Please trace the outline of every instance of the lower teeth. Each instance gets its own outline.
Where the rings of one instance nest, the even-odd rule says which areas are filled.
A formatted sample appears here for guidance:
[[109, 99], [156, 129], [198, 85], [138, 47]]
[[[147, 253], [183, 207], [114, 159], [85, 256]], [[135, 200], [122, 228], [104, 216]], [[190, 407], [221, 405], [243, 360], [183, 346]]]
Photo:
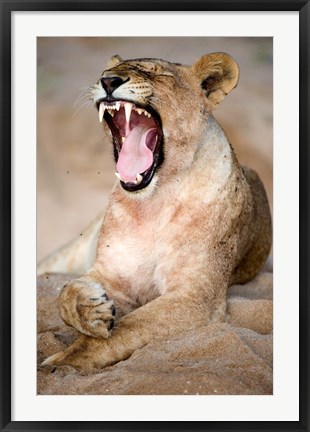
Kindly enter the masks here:
[[116, 177], [121, 181], [127, 184], [128, 183], [140, 184], [143, 179], [143, 176], [142, 175], [138, 173], [135, 180], [133, 182], [131, 181], [127, 181], [123, 180], [119, 173], [117, 172], [115, 172]]

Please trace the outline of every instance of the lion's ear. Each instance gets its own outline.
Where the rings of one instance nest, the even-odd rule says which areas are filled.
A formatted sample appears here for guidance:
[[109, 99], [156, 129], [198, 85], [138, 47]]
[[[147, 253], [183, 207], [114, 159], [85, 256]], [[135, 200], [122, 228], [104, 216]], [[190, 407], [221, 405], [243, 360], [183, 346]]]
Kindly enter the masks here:
[[114, 67], [118, 64], [124, 60], [118, 55], [113, 55], [115, 56], [112, 56], [110, 60], [109, 60], [107, 65], [107, 69], [110, 69]]
[[202, 89], [204, 90], [209, 101], [215, 106], [224, 99], [227, 94], [237, 85], [239, 74], [239, 67], [232, 57], [225, 53], [213, 53], [201, 57], [192, 67], [194, 73], [200, 81]]

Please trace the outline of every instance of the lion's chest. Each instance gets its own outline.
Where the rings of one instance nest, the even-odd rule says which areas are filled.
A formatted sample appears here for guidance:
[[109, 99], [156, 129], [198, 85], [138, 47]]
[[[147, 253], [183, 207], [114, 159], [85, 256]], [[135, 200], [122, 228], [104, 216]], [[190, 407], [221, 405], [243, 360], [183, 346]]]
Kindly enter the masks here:
[[110, 239], [110, 246], [101, 254], [105, 269], [104, 273], [114, 286], [129, 293], [137, 302], [142, 304], [147, 302], [158, 296], [160, 293], [157, 286], [153, 282], [154, 269], [156, 265], [156, 260], [154, 246], [148, 242], [144, 241], [142, 237], [133, 235], [126, 235], [126, 236], [114, 234]]
[[[191, 242], [188, 242], [189, 234], [187, 230], [190, 225], [192, 231], [195, 226], [195, 222], [188, 209], [184, 216], [181, 210], [176, 211], [176, 206], [166, 206], [165, 211], [157, 213], [157, 217], [143, 219], [139, 221], [125, 214], [120, 218], [121, 223], [109, 223], [109, 219], [105, 221], [106, 228], [104, 228], [99, 244], [98, 256], [104, 268], [102, 271], [113, 285], [117, 285], [118, 289], [123, 289], [142, 304], [155, 298], [165, 292], [176, 268], [181, 274], [185, 256], [187, 261], [186, 265], [191, 265], [187, 259], [190, 254]], [[197, 237], [194, 241], [196, 250], [199, 242]], [[201, 245], [205, 243], [199, 234]]]

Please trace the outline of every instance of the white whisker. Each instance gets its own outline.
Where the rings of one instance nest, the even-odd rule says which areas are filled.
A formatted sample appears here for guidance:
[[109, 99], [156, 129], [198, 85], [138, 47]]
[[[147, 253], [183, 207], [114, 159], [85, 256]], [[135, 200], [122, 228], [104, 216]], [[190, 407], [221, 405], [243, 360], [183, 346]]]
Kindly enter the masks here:
[[78, 96], [74, 104], [74, 107], [79, 104], [82, 100], [86, 98], [90, 99], [91, 98], [91, 94], [90, 91], [91, 87], [86, 87], [88, 88], [84, 88]]
[[84, 95], [83, 97], [79, 97], [75, 102], [73, 106], [74, 107], [78, 106], [81, 102], [82, 103], [87, 100], [91, 100], [92, 98], [88, 95]]
[[94, 104], [92, 104], [92, 99], [89, 99], [85, 101], [78, 107], [77, 107], [76, 111], [73, 113], [72, 117], [73, 119], [82, 108], [87, 107]]

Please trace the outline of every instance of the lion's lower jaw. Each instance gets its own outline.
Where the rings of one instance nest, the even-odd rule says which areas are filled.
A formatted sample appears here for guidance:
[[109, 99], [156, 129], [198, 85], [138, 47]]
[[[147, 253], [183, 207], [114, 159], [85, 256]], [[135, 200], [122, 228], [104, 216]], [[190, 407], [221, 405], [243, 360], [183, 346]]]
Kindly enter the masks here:
[[147, 199], [151, 197], [155, 191], [158, 179], [158, 177], [156, 173], [155, 173], [150, 183], [145, 188], [135, 191], [130, 192], [123, 189], [120, 184], [119, 186], [126, 195], [128, 197], [134, 200], [143, 200]]

